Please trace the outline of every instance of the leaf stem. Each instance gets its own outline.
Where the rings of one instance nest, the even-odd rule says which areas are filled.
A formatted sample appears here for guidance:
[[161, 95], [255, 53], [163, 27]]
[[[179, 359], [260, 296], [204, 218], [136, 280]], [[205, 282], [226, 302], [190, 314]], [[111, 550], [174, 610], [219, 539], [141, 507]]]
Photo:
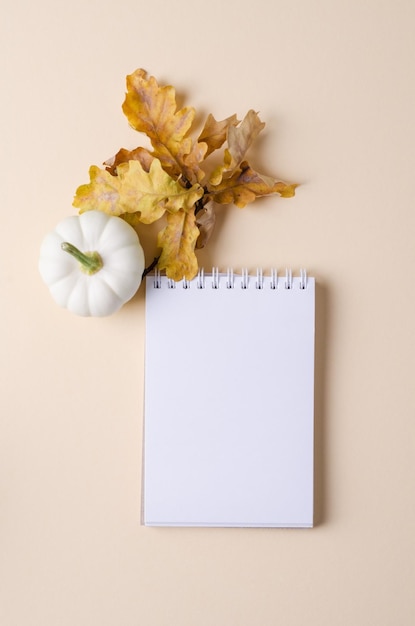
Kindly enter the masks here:
[[203, 187], [204, 191], [204, 195], [196, 201], [195, 206], [194, 214], [196, 215], [202, 210], [204, 206], [208, 201], [209, 199], [207, 195], [210, 191], [206, 188], [208, 187]]
[[153, 270], [156, 266], [160, 258], [160, 254], [158, 257], [155, 257], [151, 264], [146, 268], [144, 270], [142, 274], [142, 279]]

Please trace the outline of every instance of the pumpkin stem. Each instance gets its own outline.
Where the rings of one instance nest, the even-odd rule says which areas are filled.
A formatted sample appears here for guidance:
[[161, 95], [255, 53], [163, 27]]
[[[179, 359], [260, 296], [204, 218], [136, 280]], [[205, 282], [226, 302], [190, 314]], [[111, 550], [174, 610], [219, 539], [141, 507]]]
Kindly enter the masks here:
[[99, 271], [103, 266], [103, 262], [101, 257], [97, 251], [89, 252], [82, 252], [72, 244], [64, 241], [61, 245], [62, 250], [72, 255], [80, 264], [80, 268], [85, 274], [92, 275]]

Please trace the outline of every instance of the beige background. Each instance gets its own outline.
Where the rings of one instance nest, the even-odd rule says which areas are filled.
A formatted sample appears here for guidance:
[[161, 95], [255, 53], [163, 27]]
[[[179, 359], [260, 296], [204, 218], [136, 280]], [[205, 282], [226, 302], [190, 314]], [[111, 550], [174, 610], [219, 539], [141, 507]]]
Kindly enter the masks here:
[[[415, 3], [411, 0], [214, 0], [90, 1], [17, 0], [3, 4], [1, 31], [1, 178], [2, 182], [1, 283], [0, 623], [5, 626], [252, 626], [350, 626], [409, 626], [415, 623], [414, 564], [415, 306], [414, 156], [415, 134]], [[88, 181], [88, 166], [110, 157], [122, 146], [132, 148], [142, 142], [121, 113], [125, 75], [142, 66], [162, 82], [174, 83], [182, 100], [218, 118], [256, 108], [267, 125], [252, 159], [259, 169], [302, 184], [294, 200], [265, 199], [243, 210], [225, 209], [213, 241], [199, 258], [202, 265], [307, 268], [318, 280], [316, 415], [316, 526], [312, 531], [232, 529], [151, 529], [140, 526], [144, 321], [144, 291], [112, 318], [80, 319], [55, 306], [37, 272], [39, 241], [62, 218], [75, 212], [70, 203], [77, 185]], [[144, 239], [149, 260], [154, 252], [153, 235]]]

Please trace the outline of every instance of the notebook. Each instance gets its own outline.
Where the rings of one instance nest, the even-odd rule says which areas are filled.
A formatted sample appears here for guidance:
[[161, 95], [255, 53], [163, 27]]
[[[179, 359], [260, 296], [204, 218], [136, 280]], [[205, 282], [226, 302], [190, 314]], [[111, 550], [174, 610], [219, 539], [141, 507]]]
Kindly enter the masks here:
[[303, 271], [296, 277], [289, 270], [280, 275], [274, 270], [268, 273], [258, 270], [251, 274], [246, 271], [220, 273], [215, 268], [208, 276], [201, 271], [195, 280], [176, 283], [158, 274], [146, 278], [146, 334], [144, 432], [143, 523], [149, 526], [266, 527], [311, 527], [313, 523], [313, 430], [315, 281]]

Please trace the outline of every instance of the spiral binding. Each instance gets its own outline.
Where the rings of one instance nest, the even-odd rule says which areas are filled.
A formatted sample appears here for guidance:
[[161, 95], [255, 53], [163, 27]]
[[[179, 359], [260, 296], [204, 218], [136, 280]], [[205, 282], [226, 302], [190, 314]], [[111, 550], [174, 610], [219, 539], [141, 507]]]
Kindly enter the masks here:
[[[252, 279], [254, 279], [254, 287], [259, 290], [264, 289], [265, 285], [274, 290], [290, 290], [297, 287], [301, 290], [307, 289], [308, 279], [307, 272], [304, 268], [300, 270], [300, 275], [296, 280], [293, 276], [291, 269], [286, 269], [285, 276], [280, 278], [276, 269], [271, 269], [269, 277], [265, 275], [262, 268], [257, 268], [255, 276], [251, 276], [247, 268], [243, 268], [239, 276], [240, 288], [245, 290], [249, 288]], [[208, 280], [203, 268], [201, 268], [193, 282], [185, 278], [178, 282], [168, 278], [166, 280], [168, 289], [175, 289], [179, 287], [185, 289], [190, 289], [195, 285], [197, 289], [204, 289], [208, 286], [214, 289], [221, 289], [223, 284], [226, 289], [234, 289], [236, 285], [236, 274], [232, 268], [228, 268], [225, 274], [220, 273], [218, 267], [213, 267]], [[160, 271], [156, 269], [153, 276], [153, 285], [156, 290], [162, 288], [162, 279]]]

